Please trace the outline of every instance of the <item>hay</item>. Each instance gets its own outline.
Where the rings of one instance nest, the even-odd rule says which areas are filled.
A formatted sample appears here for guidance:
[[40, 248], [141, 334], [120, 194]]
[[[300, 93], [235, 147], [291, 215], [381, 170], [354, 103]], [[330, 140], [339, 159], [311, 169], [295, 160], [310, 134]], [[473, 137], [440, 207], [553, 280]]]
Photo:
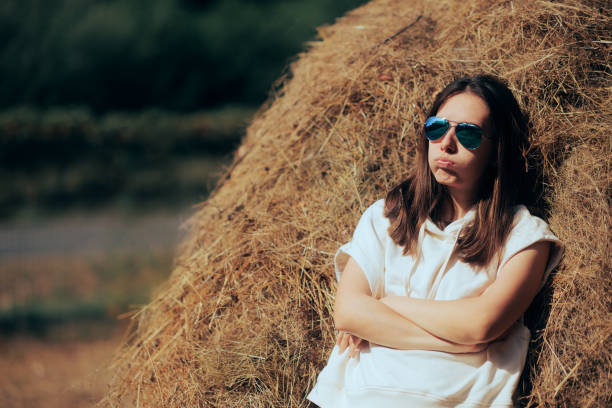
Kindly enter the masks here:
[[362, 211], [407, 174], [413, 154], [416, 132], [435, 93], [458, 74], [491, 73], [505, 78], [532, 119], [531, 161], [544, 186], [535, 207], [549, 216], [551, 227], [567, 245], [567, 252], [545, 298], [539, 298], [540, 309], [531, 309], [530, 320], [542, 329], [530, 352], [530, 364], [520, 388], [524, 403], [534, 406], [600, 407], [610, 403], [610, 240], [611, 146], [610, 21], [607, 1], [416, 1], [379, 0], [352, 11], [332, 25], [319, 28], [319, 37], [280, 80], [270, 103], [258, 112], [225, 178], [189, 222], [190, 238], [184, 242], [169, 281], [135, 317], [133, 331], [115, 361], [115, 378], [103, 403], [109, 406], [306, 406], [305, 396], [326, 361], [334, 339], [331, 315], [335, 285], [331, 260], [338, 246], [348, 240]]

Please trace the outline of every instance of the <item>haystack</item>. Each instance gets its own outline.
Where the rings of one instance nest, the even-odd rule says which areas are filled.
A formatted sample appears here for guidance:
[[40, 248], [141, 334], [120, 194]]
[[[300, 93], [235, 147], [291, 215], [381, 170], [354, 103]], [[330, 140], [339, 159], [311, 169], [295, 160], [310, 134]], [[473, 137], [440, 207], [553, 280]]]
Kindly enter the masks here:
[[532, 120], [531, 171], [540, 174], [541, 192], [535, 205], [567, 247], [564, 260], [529, 316], [534, 334], [529, 363], [519, 390], [522, 403], [532, 406], [593, 407], [610, 406], [611, 374], [610, 263], [611, 121], [610, 13], [608, 1], [375, 0], [337, 20], [336, 24], [319, 28], [319, 40], [311, 42], [275, 87], [275, 93], [253, 120], [230, 168], [216, 190], [189, 221], [190, 237], [184, 242], [169, 281], [134, 318], [134, 328], [115, 362], [115, 377], [104, 403], [110, 406], [182, 407], [201, 406], [232, 407], [307, 406], [306, 394], [329, 355], [335, 336], [331, 315], [336, 284], [333, 275], [333, 253], [350, 238], [361, 212], [405, 177], [413, 157], [416, 133], [436, 92], [457, 75], [485, 72], [505, 78]]

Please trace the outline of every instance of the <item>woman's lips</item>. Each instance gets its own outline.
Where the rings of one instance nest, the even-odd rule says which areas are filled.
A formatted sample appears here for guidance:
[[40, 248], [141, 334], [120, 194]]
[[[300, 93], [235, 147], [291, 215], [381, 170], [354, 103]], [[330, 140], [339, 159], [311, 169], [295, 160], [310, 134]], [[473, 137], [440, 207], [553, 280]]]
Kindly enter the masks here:
[[445, 168], [454, 168], [455, 163], [449, 160], [443, 159], [437, 159], [436, 162], [438, 165], [438, 167]]

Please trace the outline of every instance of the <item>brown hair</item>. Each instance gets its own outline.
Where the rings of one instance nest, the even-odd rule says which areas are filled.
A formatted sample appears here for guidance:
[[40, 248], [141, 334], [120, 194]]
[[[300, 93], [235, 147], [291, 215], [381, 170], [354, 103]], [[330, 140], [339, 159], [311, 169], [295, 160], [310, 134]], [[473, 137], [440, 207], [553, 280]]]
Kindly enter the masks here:
[[[435, 116], [441, 106], [449, 97], [462, 92], [470, 92], [482, 98], [488, 106], [490, 113], [484, 128], [486, 137], [491, 138], [493, 147], [489, 164], [481, 178], [478, 196], [475, 203], [476, 213], [474, 220], [463, 228], [456, 247], [463, 261], [476, 265], [486, 265], [502, 247], [513, 222], [513, 209], [524, 186], [520, 185], [524, 178], [516, 176], [526, 171], [524, 161], [528, 137], [528, 119], [523, 113], [509, 88], [498, 78], [488, 75], [479, 75], [474, 77], [463, 77], [452, 82], [437, 95], [427, 116]], [[428, 142], [421, 128], [418, 142], [415, 166], [407, 179], [395, 187], [386, 195], [384, 215], [390, 220], [389, 234], [395, 243], [404, 247], [404, 254], [414, 253], [421, 224], [429, 217], [438, 225], [442, 225], [442, 207], [445, 201], [450, 200], [447, 188], [436, 181], [428, 165]]]

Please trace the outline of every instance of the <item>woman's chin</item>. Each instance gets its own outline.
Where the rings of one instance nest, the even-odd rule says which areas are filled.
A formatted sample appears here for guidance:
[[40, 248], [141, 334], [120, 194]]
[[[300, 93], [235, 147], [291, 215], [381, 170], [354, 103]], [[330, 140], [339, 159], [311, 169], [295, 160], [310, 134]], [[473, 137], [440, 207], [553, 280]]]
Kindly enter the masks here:
[[457, 186], [460, 184], [457, 176], [449, 172], [448, 172], [440, 170], [434, 174], [434, 177], [439, 184], [444, 185], [448, 187], [452, 187]]

